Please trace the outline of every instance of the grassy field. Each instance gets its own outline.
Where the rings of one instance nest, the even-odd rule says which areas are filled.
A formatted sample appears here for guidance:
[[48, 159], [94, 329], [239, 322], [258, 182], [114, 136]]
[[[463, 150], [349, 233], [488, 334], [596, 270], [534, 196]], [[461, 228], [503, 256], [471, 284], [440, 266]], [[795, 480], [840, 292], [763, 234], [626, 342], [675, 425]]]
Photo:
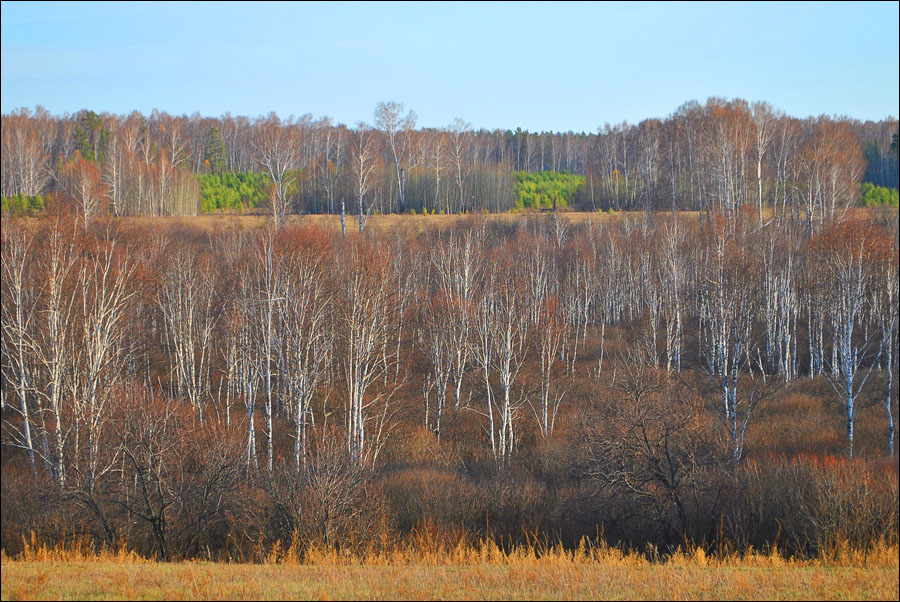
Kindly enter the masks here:
[[[551, 214], [534, 212], [460, 215], [456, 214], [434, 215], [373, 215], [369, 217], [366, 227], [374, 231], [385, 232], [397, 228], [417, 232], [430, 228], [446, 228], [462, 222], [484, 219], [504, 223], [511, 223], [530, 218], [534, 219], [549, 218]], [[262, 213], [252, 214], [208, 213], [195, 216], [121, 218], [127, 223], [161, 226], [189, 226], [208, 230], [254, 228], [264, 225], [270, 218]], [[640, 219], [644, 213], [640, 211], [622, 211], [611, 213], [566, 211], [559, 214], [567, 224], [596, 223], [614, 223], [625, 218]], [[339, 215], [312, 214], [299, 216], [293, 215], [287, 217], [288, 223], [312, 225], [333, 231], [340, 231], [340, 219]], [[882, 215], [886, 218], [897, 219], [897, 208], [858, 208], [851, 210], [851, 214], [860, 218]], [[356, 215], [347, 215], [346, 220], [347, 233], [353, 233], [359, 229]], [[698, 211], [677, 211], [681, 219], [696, 220], [699, 216]], [[672, 214], [668, 211], [658, 211], [653, 214], [664, 219]], [[764, 211], [764, 219], [772, 219], [771, 208]]]
[[710, 566], [669, 564], [639, 566], [563, 563], [512, 563], [505, 565], [448, 566], [415, 565], [357, 566], [188, 563], [40, 562], [3, 562], [2, 567], [2, 600], [55, 599], [262, 599], [719, 599], [723, 600], [778, 599], [898, 599], [898, 569], [795, 565], [783, 566]]
[[[549, 217], [549, 214], [533, 213], [497, 213], [499, 214], [447, 215], [373, 215], [368, 218], [366, 229], [383, 232], [398, 228], [416, 232], [431, 228], [446, 228], [462, 222], [483, 219], [505, 223], [510, 223], [530, 217], [536, 219]], [[126, 223], [162, 226], [176, 226], [180, 225], [211, 230], [220, 229], [239, 229], [256, 228], [268, 222], [269, 218], [263, 214], [226, 214], [218, 213], [184, 217], [122, 218]], [[611, 214], [599, 212], [567, 212], [560, 214], [566, 222], [572, 224], [583, 223], [590, 220], [596, 223], [620, 220], [624, 216], [641, 217], [641, 212], [619, 212]], [[288, 217], [288, 223], [316, 226], [331, 231], [340, 231], [340, 219], [339, 215], [314, 214], [298, 216], [294, 215]], [[358, 232], [358, 222], [355, 215], [348, 215], [346, 219], [347, 233]], [[697, 216], [697, 212], [680, 212], [680, 215]]]
[[717, 559], [707, 557], [701, 549], [689, 554], [674, 554], [664, 562], [650, 562], [646, 557], [609, 548], [566, 552], [550, 550], [539, 555], [528, 549], [506, 553], [485, 545], [433, 553], [405, 552], [351, 559], [327, 554], [312, 554], [304, 564], [283, 551], [262, 564], [236, 564], [201, 562], [157, 563], [130, 556], [86, 556], [39, 551], [30, 553], [22, 560], [2, 559], [2, 600], [53, 599], [262, 599], [665, 599], [682, 600], [823, 599], [898, 600], [898, 552], [896, 546], [880, 546], [868, 555], [844, 554], [829, 560], [805, 561], [788, 560], [776, 553]]
[[[415, 233], [433, 228], [444, 229], [458, 224], [484, 219], [490, 222], [511, 223], [525, 219], [547, 219], [552, 214], [533, 212], [494, 213], [463, 215], [456, 214], [434, 215], [411, 215], [403, 214], [373, 215], [369, 217], [366, 228], [381, 233], [397, 230]], [[117, 218], [124, 223], [164, 229], [168, 228], [187, 227], [208, 231], [258, 228], [269, 222], [270, 217], [263, 213], [248, 214], [224, 213], [205, 213], [193, 216], [151, 217], [135, 217]], [[571, 225], [587, 223], [615, 223], [626, 218], [635, 220], [642, 218], [642, 211], [621, 211], [612, 213], [567, 211], [559, 214], [564, 221]], [[319, 214], [291, 215], [287, 217], [287, 223], [314, 226], [336, 232], [341, 230], [339, 215]], [[876, 208], [857, 208], [850, 211], [852, 215], [859, 218], [881, 216], [885, 219], [897, 219], [898, 211], [894, 207]], [[358, 231], [358, 223], [355, 215], [346, 215], [346, 227], [349, 235]], [[677, 211], [681, 219], [698, 220], [698, 211]], [[653, 214], [664, 219], [671, 215], [669, 211], [658, 211]], [[771, 219], [771, 208], [764, 211], [765, 219]]]

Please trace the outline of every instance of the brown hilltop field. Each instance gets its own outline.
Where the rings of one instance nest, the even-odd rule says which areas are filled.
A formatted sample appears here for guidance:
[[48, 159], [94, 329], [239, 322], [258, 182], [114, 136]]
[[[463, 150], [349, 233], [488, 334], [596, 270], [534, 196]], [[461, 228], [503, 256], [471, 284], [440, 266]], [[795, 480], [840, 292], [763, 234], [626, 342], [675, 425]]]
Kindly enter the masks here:
[[[523, 220], [546, 218], [552, 216], [550, 212], [519, 211], [503, 213], [440, 214], [374, 214], [369, 217], [365, 227], [371, 231], [387, 232], [397, 228], [406, 229], [412, 234], [433, 228], [443, 229], [484, 220], [495, 223], [508, 224]], [[110, 218], [124, 224], [139, 226], [151, 226], [164, 228], [187, 227], [210, 231], [237, 229], [250, 229], [264, 226], [272, 219], [264, 212], [256, 211], [240, 213], [219, 212], [198, 214], [193, 216], [133, 217]], [[617, 211], [612, 213], [601, 211], [561, 211], [557, 214], [569, 225], [577, 225], [589, 223], [615, 223], [625, 219], [640, 219], [645, 213], [641, 211]], [[288, 215], [286, 224], [317, 227], [330, 231], [341, 231], [340, 215], [335, 214], [305, 214], [301, 215]], [[863, 208], [850, 209], [847, 214], [856, 219], [877, 218], [885, 220], [898, 218], [898, 209], [893, 207]], [[677, 210], [676, 214], [679, 218], [689, 221], [699, 220], [700, 211]], [[349, 235], [358, 231], [357, 215], [347, 214], [346, 219], [346, 230]], [[656, 218], [665, 219], [672, 215], [670, 211], [655, 211], [651, 213]], [[25, 218], [29, 222], [39, 222], [46, 218], [40, 216]], [[772, 209], [766, 209], [763, 214], [767, 220], [772, 217]]]
[[[385, 232], [398, 227], [408, 229], [412, 232], [419, 232], [429, 228], [447, 228], [482, 219], [503, 223], [512, 223], [520, 220], [540, 218], [549, 214], [520, 212], [516, 213], [491, 213], [428, 215], [391, 214], [370, 216], [365, 227], [373, 231]], [[269, 216], [263, 213], [246, 214], [226, 213], [211, 213], [194, 216], [152, 217], [137, 217], [121, 218], [123, 222], [138, 225], [188, 226], [208, 230], [261, 227], [269, 221]], [[287, 224], [318, 227], [331, 231], [341, 231], [340, 215], [325, 214], [289, 215]], [[639, 217], [640, 213], [620, 211], [612, 214], [601, 212], [560, 212], [561, 216], [570, 224], [619, 220], [628, 215]], [[346, 226], [348, 234], [358, 232], [357, 215], [346, 215]], [[695, 217], [699, 214], [693, 211], [679, 212], [679, 215]]]

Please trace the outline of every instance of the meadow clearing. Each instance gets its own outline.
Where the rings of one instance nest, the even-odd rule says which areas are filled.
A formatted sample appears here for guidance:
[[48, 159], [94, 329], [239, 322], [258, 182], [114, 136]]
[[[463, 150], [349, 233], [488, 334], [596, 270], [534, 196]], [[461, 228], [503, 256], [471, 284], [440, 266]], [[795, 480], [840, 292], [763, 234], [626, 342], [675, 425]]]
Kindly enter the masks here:
[[289, 554], [273, 555], [268, 562], [255, 564], [200, 562], [158, 563], [127, 555], [80, 556], [72, 553], [31, 552], [21, 560], [2, 559], [2, 600], [60, 599], [109, 600], [127, 599], [170, 600], [221, 599], [256, 600], [282, 599], [549, 599], [593, 600], [598, 599], [718, 600], [817, 599], [894, 600], [898, 598], [898, 548], [884, 546], [865, 555], [840, 553], [815, 561], [786, 560], [779, 552], [710, 558], [699, 548], [690, 553], [679, 552], [654, 562], [644, 555], [623, 553], [611, 548], [535, 552], [534, 548], [520, 548], [506, 554], [489, 544], [437, 553], [407, 551], [361, 558], [348, 558], [326, 553], [308, 555], [302, 564]]

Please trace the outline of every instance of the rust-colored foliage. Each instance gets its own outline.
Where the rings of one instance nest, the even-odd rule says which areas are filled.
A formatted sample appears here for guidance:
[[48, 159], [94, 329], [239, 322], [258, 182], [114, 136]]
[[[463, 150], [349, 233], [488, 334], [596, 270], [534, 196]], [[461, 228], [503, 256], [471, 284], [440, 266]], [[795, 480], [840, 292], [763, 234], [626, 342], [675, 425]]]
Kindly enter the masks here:
[[[488, 540], [506, 553], [527, 541], [575, 547], [585, 535], [642, 550], [685, 543], [742, 551], [776, 546], [791, 553], [822, 557], [839, 547], [861, 550], [896, 541], [896, 457], [883, 461], [885, 412], [876, 407], [887, 381], [869, 353], [860, 368], [873, 376], [859, 398], [856, 451], [864, 460], [844, 463], [844, 416], [826, 379], [809, 371], [816, 351], [829, 361], [834, 337], [825, 292], [840, 262], [864, 267], [866, 300], [879, 293], [878, 270], [897, 265], [891, 228], [867, 219], [836, 221], [809, 233], [769, 223], [760, 229], [755, 210], [710, 210], [701, 226], [688, 218], [629, 217], [601, 223], [466, 218], [448, 230], [348, 233], [303, 224], [232, 229], [71, 216], [3, 222], [3, 549], [11, 556], [39, 546], [52, 550], [76, 541], [84, 549], [135, 552], [146, 557], [260, 560], [283, 555], [410, 553], [419, 547], [436, 556]], [[741, 318], [747, 350], [735, 369], [738, 405], [754, 401], [741, 460], [725, 447], [730, 434], [704, 342], [711, 329], [710, 290], [735, 303], [722, 310]], [[790, 375], [766, 361], [768, 324], [785, 319], [779, 332], [789, 350]], [[209, 326], [209, 336], [192, 338], [176, 353], [176, 328]], [[207, 354], [193, 373], [178, 366], [177, 353]], [[877, 350], [881, 327], [861, 321], [855, 337], [872, 336]], [[178, 322], [167, 305], [166, 290], [187, 306]], [[320, 370], [302, 350], [313, 333], [324, 338], [307, 348], [322, 361]], [[663, 361], [678, 333], [679, 364]], [[542, 415], [544, 399], [559, 409], [553, 424]], [[443, 378], [440, 423], [435, 398], [437, 377]], [[792, 498], [810, 502], [806, 516], [789, 505]], [[18, 265], [22, 295], [12, 294]], [[780, 295], [782, 306], [767, 305], [767, 297]], [[69, 268], [53, 272], [57, 259]]]

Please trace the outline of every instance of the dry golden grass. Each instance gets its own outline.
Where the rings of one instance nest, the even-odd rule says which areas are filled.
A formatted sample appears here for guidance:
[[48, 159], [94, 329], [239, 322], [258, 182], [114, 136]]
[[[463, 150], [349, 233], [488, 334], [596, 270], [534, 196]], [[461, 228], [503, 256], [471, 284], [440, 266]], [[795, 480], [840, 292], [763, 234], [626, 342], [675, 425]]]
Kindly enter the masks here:
[[[397, 228], [415, 233], [431, 228], [448, 228], [458, 224], [482, 219], [504, 223], [508, 223], [529, 218], [540, 218], [548, 215], [539, 213], [494, 213], [496, 214], [446, 215], [371, 215], [365, 228], [380, 232], [386, 232]], [[231, 214], [217, 213], [186, 217], [122, 218], [123, 223], [169, 227], [177, 226], [198, 228], [203, 230], [232, 229], [250, 229], [259, 227], [267, 223], [269, 218], [265, 215]], [[559, 214], [570, 224], [619, 220], [625, 216], [640, 217], [640, 212], [617, 212], [612, 214], [600, 212], [566, 212]], [[336, 215], [314, 214], [298, 216], [288, 216], [288, 223], [319, 227], [331, 231], [340, 231], [340, 217]], [[348, 234], [356, 232], [358, 228], [356, 217], [348, 214], [346, 224]], [[696, 217], [697, 212], [680, 212], [680, 215], [692, 216]]]
[[617, 564], [549, 562], [467, 565], [264, 565], [207, 563], [19, 562], [2, 562], [2, 586], [0, 596], [4, 600], [54, 599], [530, 599], [898, 599], [898, 573], [896, 568], [832, 567], [806, 565], [768, 566], [708, 566], [686, 563], [651, 564], [630, 566]]
[[201, 562], [154, 563], [128, 555], [90, 555], [74, 547], [57, 552], [30, 546], [21, 560], [2, 559], [2, 600], [48, 599], [586, 599], [898, 599], [898, 547], [881, 545], [865, 554], [837, 551], [830, 558], [811, 561], [788, 560], [776, 552], [712, 558], [700, 548], [651, 561], [647, 556], [585, 543], [576, 550], [524, 546], [505, 552], [489, 541], [475, 546], [421, 540], [391, 552], [350, 556], [326, 550], [309, 550], [301, 561], [295, 546], [275, 547], [264, 564], [232, 564]]
[[[443, 229], [459, 224], [484, 219], [490, 222], [510, 223], [524, 219], [548, 217], [549, 213], [529, 212], [504, 213], [409, 215], [386, 214], [369, 216], [366, 228], [383, 234], [395, 229], [416, 233], [432, 228]], [[204, 231], [255, 229], [267, 224], [270, 218], [263, 213], [248, 214], [222, 213], [209, 213], [194, 216], [150, 217], [115, 218], [125, 224], [167, 229], [172, 228], [192, 228]], [[612, 223], [626, 218], [639, 219], [644, 214], [640, 211], [621, 211], [610, 213], [601, 211], [591, 212], [564, 211], [559, 214], [568, 224], [599, 223]], [[287, 216], [288, 223], [319, 227], [331, 231], [340, 231], [340, 215], [311, 214]], [[859, 218], [873, 217], [883, 213], [891, 219], [897, 218], [897, 208], [854, 208], [850, 213]], [[356, 232], [358, 227], [355, 215], [347, 215], [346, 224], [348, 234]], [[698, 220], [698, 211], [677, 211], [678, 216], [683, 219]], [[670, 215], [670, 211], [656, 211], [655, 215], [665, 218]], [[773, 211], [768, 207], [764, 212], [764, 219], [770, 219]], [[37, 221], [41, 218], [32, 218], [28, 221]]]

